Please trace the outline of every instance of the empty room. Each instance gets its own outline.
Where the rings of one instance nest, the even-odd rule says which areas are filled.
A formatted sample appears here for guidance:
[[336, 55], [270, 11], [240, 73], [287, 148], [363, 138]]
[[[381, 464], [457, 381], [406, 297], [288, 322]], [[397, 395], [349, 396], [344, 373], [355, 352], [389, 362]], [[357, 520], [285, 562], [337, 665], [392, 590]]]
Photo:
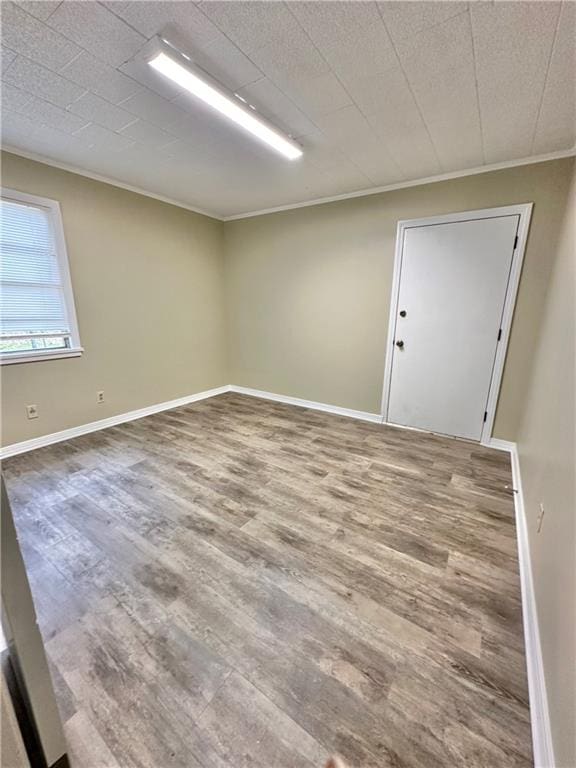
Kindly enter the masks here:
[[2, 768], [576, 768], [576, 358], [576, 1], [267, 0], [1, 0], [0, 384], [1, 388], [1, 634]]

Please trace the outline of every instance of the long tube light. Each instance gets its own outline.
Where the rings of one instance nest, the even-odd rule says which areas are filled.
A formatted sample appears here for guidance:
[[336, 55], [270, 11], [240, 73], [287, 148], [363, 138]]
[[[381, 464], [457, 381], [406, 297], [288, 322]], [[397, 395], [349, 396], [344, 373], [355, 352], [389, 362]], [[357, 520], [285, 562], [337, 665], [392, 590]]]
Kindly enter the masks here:
[[254, 114], [252, 110], [240, 104], [234, 96], [230, 96], [215, 83], [211, 83], [208, 78], [190, 64], [185, 65], [172, 56], [164, 52], [160, 52], [148, 62], [151, 67], [249, 132], [287, 158], [293, 160], [302, 156], [303, 151], [297, 144], [267, 123], [264, 119]]

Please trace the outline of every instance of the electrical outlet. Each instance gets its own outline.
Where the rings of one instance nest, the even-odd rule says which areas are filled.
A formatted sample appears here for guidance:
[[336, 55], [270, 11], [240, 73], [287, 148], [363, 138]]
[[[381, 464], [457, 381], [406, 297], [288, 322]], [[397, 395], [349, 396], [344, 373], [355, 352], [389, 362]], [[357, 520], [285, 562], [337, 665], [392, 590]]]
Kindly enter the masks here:
[[34, 419], [38, 418], [39, 414], [38, 412], [38, 408], [36, 404], [31, 404], [26, 406], [26, 410], [28, 419]]
[[104, 391], [98, 391], [97, 394], [97, 403], [99, 403], [99, 404], [104, 402]]
[[540, 533], [542, 528], [544, 515], [545, 514], [545, 510], [543, 502], [540, 502], [540, 510], [537, 521], [537, 533]]

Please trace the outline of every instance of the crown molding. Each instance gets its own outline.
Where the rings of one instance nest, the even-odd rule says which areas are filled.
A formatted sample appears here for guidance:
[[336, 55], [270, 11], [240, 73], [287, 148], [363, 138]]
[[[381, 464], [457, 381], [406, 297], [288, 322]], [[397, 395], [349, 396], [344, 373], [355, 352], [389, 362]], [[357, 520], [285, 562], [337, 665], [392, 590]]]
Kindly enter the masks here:
[[576, 156], [576, 146], [571, 149], [476, 167], [384, 186], [367, 188], [363, 190], [274, 207], [227, 216], [222, 216], [146, 190], [122, 182], [116, 179], [98, 174], [8, 145], [2, 145], [2, 151], [104, 183], [223, 222], [228, 222], [296, 209], [370, 196], [378, 194], [496, 171]]
[[220, 221], [224, 221], [223, 217], [203, 209], [188, 205], [171, 198], [156, 194], [141, 188], [130, 185], [113, 178], [102, 175], [71, 165], [54, 160], [50, 158], [7, 145], [2, 145], [2, 151], [37, 162], [100, 182], [162, 202], [208, 217]]
[[492, 164], [447, 173], [378, 187], [374, 187], [354, 192], [321, 198], [239, 214], [223, 217], [224, 222], [233, 221], [285, 211], [352, 199], [370, 196], [383, 193], [455, 179], [516, 167], [576, 156], [576, 146], [571, 149]]

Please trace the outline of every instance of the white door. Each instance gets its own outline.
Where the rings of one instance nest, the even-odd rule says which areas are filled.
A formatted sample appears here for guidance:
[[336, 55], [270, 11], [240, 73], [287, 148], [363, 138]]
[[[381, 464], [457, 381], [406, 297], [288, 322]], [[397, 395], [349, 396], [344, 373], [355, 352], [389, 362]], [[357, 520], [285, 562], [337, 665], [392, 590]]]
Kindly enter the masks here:
[[481, 437], [519, 221], [519, 214], [411, 227], [404, 230], [387, 415], [388, 422], [478, 441]]

